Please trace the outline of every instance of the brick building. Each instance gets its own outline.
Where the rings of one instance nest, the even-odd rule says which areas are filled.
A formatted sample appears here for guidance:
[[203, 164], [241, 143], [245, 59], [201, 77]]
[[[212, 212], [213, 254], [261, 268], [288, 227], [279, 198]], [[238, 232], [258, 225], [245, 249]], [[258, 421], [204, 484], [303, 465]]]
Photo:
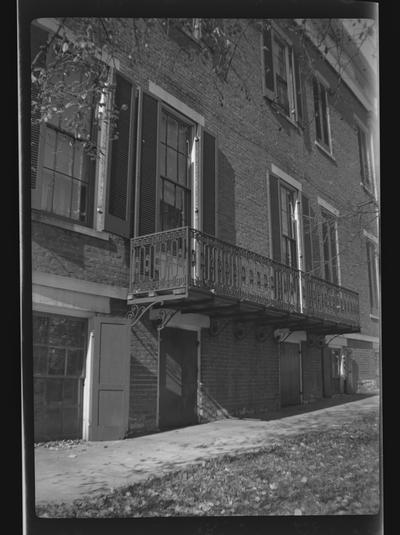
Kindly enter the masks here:
[[[103, 58], [116, 92], [104, 95], [106, 106], [113, 97], [121, 110], [118, 120], [119, 139], [111, 139], [108, 121], [102, 121], [100, 105], [92, 109], [100, 125], [93, 140], [102, 152], [95, 162], [86, 156], [81, 145], [59, 119], [32, 128], [32, 273], [35, 440], [82, 437], [91, 440], [119, 438], [231, 416], [260, 415], [287, 405], [296, 405], [340, 393], [377, 389], [379, 381], [379, 298], [377, 205], [379, 186], [376, 131], [376, 74], [338, 19], [333, 30], [341, 32], [341, 46], [318, 51], [319, 20], [306, 28], [295, 20], [241, 21], [247, 38], [239, 40], [225, 82], [211, 69], [213, 58], [204, 59], [201, 19], [192, 26], [154, 24], [133, 60], [122, 53], [111, 59]], [[41, 19], [32, 24], [32, 58], [58, 27], [57, 20]]]

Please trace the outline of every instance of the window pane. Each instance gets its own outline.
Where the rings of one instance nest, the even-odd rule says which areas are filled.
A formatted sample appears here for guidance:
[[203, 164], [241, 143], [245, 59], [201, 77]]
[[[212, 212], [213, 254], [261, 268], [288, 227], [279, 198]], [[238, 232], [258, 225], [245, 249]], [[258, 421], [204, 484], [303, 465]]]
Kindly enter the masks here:
[[72, 195], [71, 214], [71, 218], [79, 221], [84, 222], [87, 220], [87, 188], [86, 184], [81, 182], [77, 180], [72, 180]]
[[174, 149], [168, 148], [167, 149], [167, 177], [171, 179], [176, 181], [177, 179], [177, 153]]
[[34, 346], [33, 348], [34, 374], [43, 374], [43, 375], [47, 374], [47, 348], [42, 346]]
[[186, 186], [187, 184], [187, 159], [185, 155], [179, 154], [178, 155], [178, 182]]
[[313, 80], [313, 87], [314, 105], [314, 109], [316, 129], [316, 139], [320, 141], [322, 138], [321, 122], [320, 113], [320, 105], [319, 88], [319, 84], [315, 78]]
[[161, 115], [160, 134], [160, 141], [166, 143], [166, 131], [167, 117], [164, 112]]
[[74, 142], [74, 155], [72, 177], [83, 179], [83, 170], [85, 154], [84, 152], [82, 143], [78, 142]]
[[282, 78], [285, 80], [287, 79], [286, 66], [286, 61], [285, 46], [281, 43], [279, 41], [275, 40], [276, 58], [277, 72], [280, 76]]
[[55, 169], [60, 172], [66, 174], [70, 176], [72, 175], [73, 151], [73, 143], [71, 138], [62, 134], [58, 134], [57, 137], [56, 158]]
[[60, 174], [56, 173], [54, 183], [53, 211], [57, 214], [68, 217], [70, 216], [70, 211], [72, 188], [72, 183], [71, 178], [65, 176]]
[[164, 179], [163, 184], [163, 201], [168, 204], [174, 206], [175, 204], [175, 185], [170, 182]]
[[187, 154], [188, 149], [189, 133], [189, 128], [181, 124], [179, 126], [179, 132], [178, 149], [181, 153], [186, 154]]
[[48, 359], [48, 375], [64, 375], [65, 371], [65, 348], [49, 348]]
[[33, 323], [32, 327], [33, 331], [33, 343], [39, 343], [43, 344], [47, 343], [48, 335], [48, 318], [45, 316], [38, 315], [34, 313], [33, 316]]
[[328, 147], [329, 145], [329, 138], [328, 119], [327, 98], [326, 92], [325, 88], [321, 87], [321, 109], [323, 130], [324, 142]]
[[171, 147], [177, 149], [178, 143], [178, 125], [177, 121], [169, 116], [168, 115], [167, 132], [167, 144]]
[[161, 176], [166, 176], [166, 151], [164, 143], [160, 143], [159, 148], [159, 172]]
[[82, 372], [83, 362], [83, 357], [84, 353], [82, 349], [68, 349], [67, 352], [67, 375], [80, 376]]
[[289, 112], [288, 90], [286, 81], [281, 80], [277, 75], [277, 95], [279, 104], [288, 112]]
[[73, 380], [65, 379], [63, 382], [63, 404], [67, 404], [74, 405], [78, 402], [77, 395], [77, 382], [74, 378]]
[[63, 380], [59, 379], [55, 380], [54, 379], [50, 380], [47, 380], [46, 387], [46, 403], [58, 402], [62, 402], [63, 386]]
[[42, 182], [41, 205], [41, 209], [47, 211], [53, 211], [53, 203], [54, 181], [54, 175], [53, 171], [50, 171], [46, 169], [43, 169], [42, 176]]
[[44, 161], [43, 165], [49, 169], [54, 169], [55, 165], [56, 138], [56, 131], [51, 128], [47, 127], [46, 130], [45, 140], [44, 155]]

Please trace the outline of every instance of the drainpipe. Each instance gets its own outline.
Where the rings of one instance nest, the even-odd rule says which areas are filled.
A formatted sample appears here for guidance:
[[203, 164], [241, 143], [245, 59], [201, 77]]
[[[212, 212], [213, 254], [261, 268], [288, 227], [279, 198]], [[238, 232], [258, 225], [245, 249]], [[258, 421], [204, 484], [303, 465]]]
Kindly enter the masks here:
[[301, 346], [301, 341], [299, 344], [299, 370], [300, 378], [299, 376], [300, 392], [300, 403], [303, 404], [303, 380], [302, 375], [303, 365], [302, 360], [303, 356]]
[[[201, 139], [199, 136], [199, 127], [197, 127], [196, 134], [194, 138], [190, 159], [192, 169], [193, 199], [192, 206], [192, 227], [196, 230], [201, 231], [202, 227], [201, 198], [201, 180], [200, 157], [200, 147]], [[191, 274], [194, 279], [200, 278], [200, 250], [198, 241], [194, 240], [192, 244], [189, 236], [189, 251], [195, 250], [195, 263], [194, 270], [191, 269]], [[189, 257], [187, 262], [191, 262], [191, 258]]]
[[302, 237], [300, 225], [300, 200], [296, 200], [295, 204], [294, 215], [295, 220], [296, 224], [296, 230], [297, 252], [297, 261], [299, 272], [299, 298], [300, 312], [303, 313], [303, 287], [302, 283], [303, 271], [303, 260], [302, 249], [303, 251], [302, 242]]

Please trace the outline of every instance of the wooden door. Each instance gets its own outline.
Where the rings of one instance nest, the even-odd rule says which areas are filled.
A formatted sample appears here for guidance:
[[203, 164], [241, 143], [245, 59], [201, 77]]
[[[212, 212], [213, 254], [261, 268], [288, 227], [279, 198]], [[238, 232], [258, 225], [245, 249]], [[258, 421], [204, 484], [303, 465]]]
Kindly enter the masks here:
[[92, 322], [94, 333], [94, 343], [92, 371], [91, 400], [88, 440], [116, 440], [124, 438], [128, 427], [129, 393], [130, 360], [129, 341], [129, 322], [122, 318], [115, 318], [95, 317]]
[[280, 343], [280, 380], [281, 402], [281, 407], [300, 404], [300, 362], [299, 345], [292, 343]]
[[161, 331], [160, 340], [159, 395], [159, 428], [164, 429], [196, 424], [197, 422], [197, 332], [189, 331], [173, 328], [166, 328]]

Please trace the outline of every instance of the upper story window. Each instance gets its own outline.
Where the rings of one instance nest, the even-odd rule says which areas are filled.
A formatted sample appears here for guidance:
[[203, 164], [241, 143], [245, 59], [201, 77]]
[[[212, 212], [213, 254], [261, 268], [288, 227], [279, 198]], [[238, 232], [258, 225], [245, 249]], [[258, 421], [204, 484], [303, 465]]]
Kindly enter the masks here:
[[[69, 126], [71, 114], [75, 111], [70, 108], [65, 112], [55, 116], [47, 121], [44, 134], [42, 178], [40, 208], [44, 211], [82, 223], [86, 225], [91, 223], [91, 214], [90, 207], [92, 202], [93, 180], [93, 162], [85, 151], [84, 143], [91, 138], [93, 111], [88, 107], [82, 117], [87, 133], [87, 140], [81, 140], [76, 138], [73, 127]], [[82, 74], [78, 72], [73, 72], [64, 83], [76, 85], [78, 92]]]
[[301, 124], [303, 115], [302, 96], [301, 80], [299, 66], [291, 44], [287, 37], [279, 30], [277, 25], [273, 24], [268, 24], [264, 27], [262, 36], [263, 80], [263, 85], [264, 95], [275, 103], [282, 112], [292, 121]]
[[269, 177], [270, 209], [271, 234], [272, 248], [272, 256], [273, 260], [294, 268], [298, 268], [299, 264], [299, 260], [298, 256], [302, 245], [299, 241], [300, 232], [299, 221], [299, 214], [297, 209], [299, 201], [299, 193], [302, 185], [293, 178], [272, 163]]
[[378, 286], [378, 258], [377, 247], [375, 243], [371, 240], [367, 239], [366, 242], [367, 264], [368, 268], [369, 288], [370, 306], [371, 314], [377, 314], [379, 309]]
[[190, 226], [191, 218], [191, 191], [190, 158], [192, 139], [192, 127], [188, 122], [166, 110], [162, 108], [159, 141], [160, 210], [160, 230], [166, 230], [183, 226]]
[[281, 206], [280, 210], [281, 220], [281, 232], [282, 262], [287, 265], [293, 267], [297, 267], [296, 249], [296, 231], [295, 208], [295, 191], [281, 184], [280, 189], [280, 196]]
[[[93, 98], [85, 89], [89, 74], [78, 62], [66, 61], [62, 71], [56, 70], [49, 76], [56, 92], [54, 109], [49, 109], [45, 121], [40, 124], [36, 121], [32, 126], [31, 156], [32, 164], [32, 207], [60, 218], [88, 226], [93, 222], [93, 200], [95, 173], [95, 162], [86, 149], [88, 145], [96, 144], [94, 124], [95, 115]], [[49, 35], [47, 31], [32, 25], [32, 56], [35, 57], [40, 47], [47, 42]], [[40, 55], [36, 67], [49, 68], [56, 60], [50, 47], [46, 54]], [[32, 85], [32, 100], [39, 101], [38, 87]], [[57, 40], [52, 44], [57, 47]]]
[[338, 255], [337, 228], [336, 216], [325, 210], [321, 210], [322, 226], [322, 235], [323, 245], [322, 249], [323, 255], [323, 262], [324, 276], [326, 280], [335, 284], [339, 284]]
[[372, 155], [372, 151], [369, 133], [368, 133], [367, 129], [362, 126], [359, 123], [356, 125], [358, 142], [359, 151], [360, 173], [361, 178], [361, 182], [364, 186], [369, 192], [373, 193], [373, 176]]
[[331, 137], [329, 115], [329, 110], [328, 91], [326, 86], [319, 78], [315, 77], [313, 79], [313, 88], [314, 110], [316, 134], [316, 141], [325, 149], [330, 153], [332, 153]]

